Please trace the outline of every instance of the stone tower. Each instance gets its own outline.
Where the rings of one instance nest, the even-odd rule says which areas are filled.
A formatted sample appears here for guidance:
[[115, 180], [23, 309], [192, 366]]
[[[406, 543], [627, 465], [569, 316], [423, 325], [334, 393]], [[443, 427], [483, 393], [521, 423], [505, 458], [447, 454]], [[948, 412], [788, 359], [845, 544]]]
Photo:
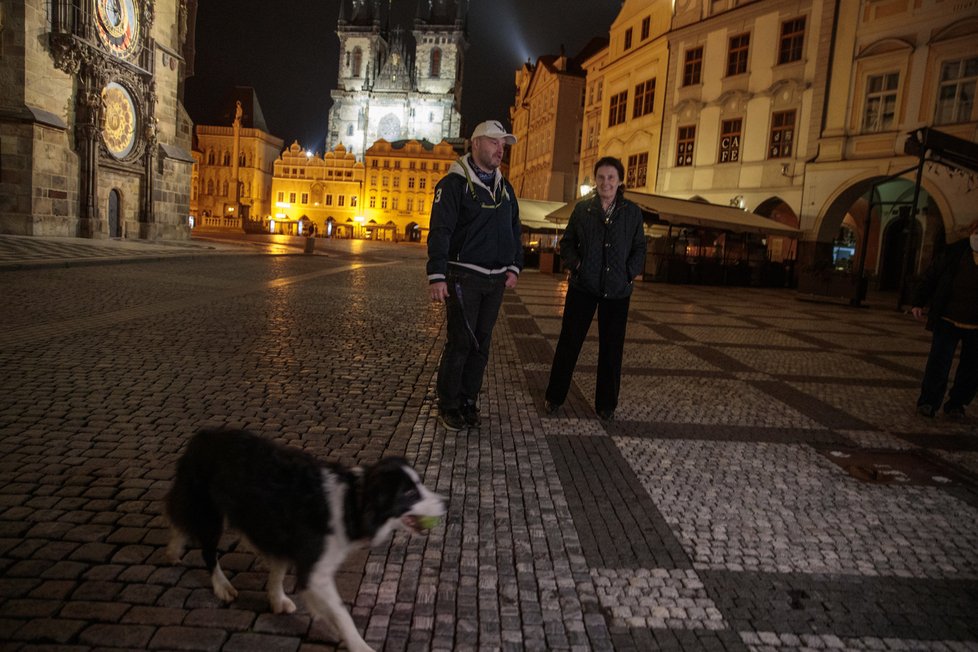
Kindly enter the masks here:
[[464, 22], [465, 10], [463, 0], [420, 0], [412, 33], [415, 44], [408, 43], [409, 35], [398, 27], [391, 27], [388, 14], [387, 26], [383, 28], [382, 5], [378, 0], [341, 0], [336, 32], [340, 42], [337, 87], [332, 93], [333, 105], [329, 112], [326, 148], [331, 149], [340, 144], [360, 159], [373, 143], [381, 139], [391, 142], [412, 139], [437, 143], [444, 139], [458, 139], [461, 130], [459, 106], [462, 84], [462, 55], [465, 45]]

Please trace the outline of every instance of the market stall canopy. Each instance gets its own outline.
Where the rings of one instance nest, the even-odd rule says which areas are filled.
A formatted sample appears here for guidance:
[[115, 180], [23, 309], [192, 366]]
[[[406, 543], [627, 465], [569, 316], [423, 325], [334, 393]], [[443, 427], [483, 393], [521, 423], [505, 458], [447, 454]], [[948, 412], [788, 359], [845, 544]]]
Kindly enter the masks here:
[[[656, 222], [677, 226], [693, 226], [741, 233], [745, 232], [792, 237], [798, 237], [800, 230], [765, 217], [733, 207], [668, 197], [634, 191], [625, 191], [625, 197], [638, 205], [646, 212], [656, 215]], [[573, 204], [566, 205], [548, 214], [547, 219], [554, 222], [567, 223], [573, 209]]]
[[547, 216], [554, 211], [565, 205], [564, 202], [559, 202], [525, 199], [518, 199], [521, 223], [524, 229], [532, 232], [543, 231], [552, 232], [559, 227], [553, 222], [547, 220]]

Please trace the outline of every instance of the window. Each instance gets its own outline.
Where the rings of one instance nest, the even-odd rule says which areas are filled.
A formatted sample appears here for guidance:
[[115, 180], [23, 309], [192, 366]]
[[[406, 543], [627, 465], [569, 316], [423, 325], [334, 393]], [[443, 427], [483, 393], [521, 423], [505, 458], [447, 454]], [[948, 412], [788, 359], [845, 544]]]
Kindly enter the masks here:
[[795, 19], [783, 22], [781, 26], [781, 33], [778, 58], [778, 64], [783, 64], [801, 60], [803, 51], [803, 47], [805, 27], [805, 17], [800, 17]]
[[653, 112], [655, 90], [656, 80], [653, 78], [637, 85], [635, 89], [635, 97], [633, 109], [633, 118], [637, 118]]
[[624, 49], [627, 50], [631, 48], [632, 44], [632, 28], [627, 28], [624, 34]]
[[331, 194], [326, 194], [325, 197], [325, 205], [327, 206], [331, 206], [333, 201], [333, 195]]
[[351, 124], [347, 126], [347, 136], [353, 136], [354, 129], [352, 124]]
[[780, 158], [792, 156], [793, 136], [795, 121], [795, 110], [773, 112], [769, 148], [769, 158]]
[[390, 184], [390, 178], [387, 174], [382, 177], [382, 186], [387, 188]]
[[978, 57], [962, 60], [947, 61], [942, 63], [935, 124], [950, 124], [971, 121], [974, 110], [976, 86], [978, 79]]
[[426, 178], [422, 177], [418, 179], [419, 189], [425, 189], [426, 187]]
[[746, 33], [729, 38], [729, 44], [727, 70], [727, 76], [731, 76], [746, 73], [748, 60], [750, 34]]
[[899, 73], [893, 72], [879, 75], [871, 75], [867, 80], [866, 102], [862, 125], [863, 131], [872, 132], [885, 131], [894, 125], [899, 77]]
[[357, 205], [357, 196], [351, 196], [350, 199], [350, 206], [355, 208]]
[[642, 21], [641, 26], [641, 40], [646, 40], [650, 35], [650, 23], [651, 21], [650, 16], [646, 16]]
[[372, 195], [369, 199], [369, 208], [376, 208], [376, 197]]
[[277, 202], [281, 202], [280, 203], [284, 202], [284, 192], [278, 192], [277, 195]]
[[362, 51], [360, 47], [355, 47], [353, 53], [353, 58], [352, 77], [360, 77], [362, 70]]
[[682, 126], [678, 128], [677, 147], [677, 153], [676, 166], [689, 166], [693, 165], [693, 153], [695, 141], [695, 124], [688, 126]]
[[413, 177], [408, 177], [408, 180], [407, 185], [408, 189], [414, 189], [415, 187], [415, 177], [411, 176]]
[[629, 156], [625, 182], [627, 188], [638, 188], [646, 186], [647, 180], [648, 153]]
[[392, 210], [397, 210], [398, 208], [398, 199], [399, 198], [395, 197], [391, 199], [391, 206]]
[[370, 185], [374, 187], [378, 186], [377, 185], [378, 177], [376, 174], [374, 174], [370, 176]]
[[289, 196], [289, 203], [291, 204], [295, 204], [296, 202], [296, 193], [290, 193]]
[[626, 115], [627, 95], [627, 90], [617, 94], [611, 98], [610, 103], [609, 119], [608, 126], [611, 127], [625, 122]]
[[689, 86], [701, 83], [701, 78], [703, 59], [703, 47], [697, 47], [686, 50], [683, 72], [683, 86]]
[[439, 78], [440, 74], [442, 51], [438, 48], [432, 48], [431, 53], [429, 71], [429, 78]]
[[209, 165], [211, 165], [215, 164], [215, 154], [213, 150], [210, 150], [208, 153], [207, 161]]
[[399, 188], [400, 186], [400, 177], [396, 175], [393, 179], [393, 187], [395, 188]]
[[388, 207], [388, 196], [387, 198], [386, 196], [381, 198], [381, 209], [387, 209]]
[[308, 193], [302, 193], [301, 198], [301, 204], [308, 204], [309, 197]]
[[414, 202], [413, 198], [410, 197], [406, 199], [406, 208], [407, 212], [412, 212], [413, 210], [413, 202]]
[[719, 163], [735, 162], [739, 160], [739, 150], [741, 138], [742, 122], [741, 118], [721, 121], [720, 146], [718, 160]]
[[344, 206], [345, 202], [345, 196], [343, 195], [338, 195], [337, 198], [337, 203], [340, 207]]

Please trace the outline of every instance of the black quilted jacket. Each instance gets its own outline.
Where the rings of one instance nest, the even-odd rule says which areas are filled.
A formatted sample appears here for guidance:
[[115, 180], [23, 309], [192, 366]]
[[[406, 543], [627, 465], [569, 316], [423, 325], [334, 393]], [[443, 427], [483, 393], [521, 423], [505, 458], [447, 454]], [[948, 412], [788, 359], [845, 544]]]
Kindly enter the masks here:
[[633, 279], [642, 272], [646, 253], [646, 242], [641, 211], [638, 206], [620, 196], [610, 219], [606, 224], [599, 197], [595, 196], [579, 202], [575, 207], [560, 242], [560, 252], [564, 267], [571, 271], [570, 284], [579, 289], [601, 298], [618, 299], [630, 296], [633, 288]]

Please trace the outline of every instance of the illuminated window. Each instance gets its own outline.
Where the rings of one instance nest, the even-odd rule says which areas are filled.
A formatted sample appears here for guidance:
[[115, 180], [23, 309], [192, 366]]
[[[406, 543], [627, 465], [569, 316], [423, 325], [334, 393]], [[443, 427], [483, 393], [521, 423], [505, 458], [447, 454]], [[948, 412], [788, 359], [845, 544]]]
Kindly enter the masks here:
[[878, 132], [888, 130], [894, 125], [899, 81], [899, 73], [894, 72], [885, 74], [869, 76], [867, 80], [866, 102], [863, 120], [863, 131], [870, 132]]
[[703, 58], [703, 47], [697, 47], [686, 50], [683, 72], [683, 80], [682, 85], [687, 86], [701, 84], [701, 78]]
[[677, 153], [676, 166], [689, 166], [693, 165], [693, 154], [695, 142], [695, 136], [696, 128], [694, 124], [689, 126], [682, 126], [678, 128], [677, 147]]
[[611, 97], [610, 104], [608, 127], [612, 127], [625, 122], [626, 117], [627, 91], [623, 91]]
[[626, 187], [631, 188], [644, 187], [647, 181], [648, 153], [629, 156], [626, 174]]
[[951, 124], [972, 121], [973, 117], [975, 104], [976, 84], [978, 80], [978, 57], [961, 60], [945, 61], [941, 67], [940, 84], [935, 124]]
[[719, 163], [735, 162], [739, 161], [739, 150], [741, 139], [742, 121], [741, 117], [736, 119], [721, 121], [720, 146], [718, 160]]
[[727, 69], [727, 76], [731, 76], [746, 73], [748, 61], [750, 34], [745, 33], [736, 36], [730, 37], [729, 42]]
[[803, 52], [803, 47], [805, 28], [805, 17], [801, 17], [783, 22], [781, 26], [781, 33], [778, 60], [778, 64], [783, 64], [801, 60]]
[[637, 85], [635, 89], [635, 97], [633, 109], [633, 118], [637, 118], [653, 112], [655, 90], [656, 80], [653, 78]]
[[792, 156], [793, 136], [795, 121], [795, 110], [790, 110], [773, 113], [769, 149], [769, 158], [779, 158]]

